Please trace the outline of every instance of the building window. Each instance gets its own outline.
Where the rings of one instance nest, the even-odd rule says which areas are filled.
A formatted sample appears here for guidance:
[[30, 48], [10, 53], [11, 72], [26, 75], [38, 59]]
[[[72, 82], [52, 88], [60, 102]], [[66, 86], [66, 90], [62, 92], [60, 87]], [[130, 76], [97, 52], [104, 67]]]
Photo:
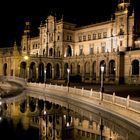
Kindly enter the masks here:
[[104, 53], [105, 51], [105, 46], [102, 46], [101, 49], [101, 53]]
[[81, 44], [79, 47], [79, 55], [82, 55], [83, 53], [83, 46]]
[[93, 48], [93, 46], [95, 45], [91, 44], [89, 46], [89, 54], [93, 54], [94, 53]]
[[90, 132], [87, 132], [87, 136], [89, 139], [90, 135]]
[[132, 65], [132, 75], [139, 75], [139, 61], [137, 60], [133, 60]]
[[106, 44], [107, 43], [103, 42], [101, 44], [101, 53], [104, 53], [105, 52]]
[[53, 34], [51, 32], [49, 35], [49, 42], [52, 42], [53, 40]]
[[98, 39], [101, 39], [101, 33], [98, 33]]
[[69, 35], [67, 35], [67, 41], [69, 41]]
[[82, 131], [82, 136], [85, 136], [85, 131]]
[[99, 53], [99, 47], [97, 47], [97, 53]]
[[72, 36], [70, 36], [70, 41], [72, 41]]
[[120, 46], [123, 46], [123, 41], [120, 41]]
[[82, 37], [80, 35], [79, 37], [79, 42], [83, 41], [82, 40]]
[[93, 34], [93, 40], [97, 39], [96, 38], [96, 34]]
[[58, 34], [57, 39], [58, 40], [60, 40], [60, 36]]
[[91, 35], [88, 35], [88, 40], [91, 40]]
[[119, 35], [124, 35], [124, 30], [121, 28], [120, 27]]
[[35, 48], [34, 45], [34, 43], [32, 48], [34, 49]]
[[83, 41], [86, 41], [86, 35], [83, 35]]
[[23, 50], [24, 52], [26, 49], [24, 45]]
[[103, 32], [103, 38], [107, 38], [107, 32]]

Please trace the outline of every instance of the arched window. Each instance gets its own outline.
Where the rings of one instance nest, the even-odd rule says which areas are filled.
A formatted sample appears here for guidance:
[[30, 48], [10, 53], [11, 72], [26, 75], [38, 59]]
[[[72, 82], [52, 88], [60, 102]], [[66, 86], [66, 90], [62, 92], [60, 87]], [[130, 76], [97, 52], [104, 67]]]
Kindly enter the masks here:
[[67, 56], [72, 56], [72, 51], [70, 46], [68, 46], [67, 49]]
[[49, 56], [52, 56], [53, 54], [53, 48], [50, 48], [49, 51]]
[[115, 61], [113, 60], [112, 59], [109, 63], [109, 74], [115, 74]]
[[132, 65], [132, 75], [139, 75], [139, 61], [137, 60], [133, 60]]

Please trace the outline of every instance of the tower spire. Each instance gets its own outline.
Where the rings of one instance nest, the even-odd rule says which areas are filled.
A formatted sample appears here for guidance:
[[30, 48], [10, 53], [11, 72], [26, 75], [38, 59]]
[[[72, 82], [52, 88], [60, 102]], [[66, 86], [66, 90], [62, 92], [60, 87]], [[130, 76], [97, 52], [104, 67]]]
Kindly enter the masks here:
[[130, 0], [119, 0], [118, 3], [118, 9], [119, 11], [123, 11], [127, 9], [128, 9], [128, 8], [130, 5]]

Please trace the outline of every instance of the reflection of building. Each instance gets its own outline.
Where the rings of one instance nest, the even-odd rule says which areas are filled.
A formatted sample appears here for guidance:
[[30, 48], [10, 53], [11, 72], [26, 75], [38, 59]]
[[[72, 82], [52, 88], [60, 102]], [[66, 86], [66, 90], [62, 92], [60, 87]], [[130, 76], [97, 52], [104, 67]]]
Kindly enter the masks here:
[[[61, 80], [66, 79], [67, 73], [67, 68], [70, 68], [70, 77], [81, 76], [81, 80], [84, 82], [100, 83], [100, 67], [103, 63], [105, 65], [104, 82], [107, 83], [140, 83], [140, 66], [140, 58], [139, 54], [140, 50], [140, 42], [138, 34], [140, 33], [140, 23], [135, 17], [135, 13], [128, 0], [124, 0], [118, 2], [117, 9], [113, 17], [109, 20], [105, 22], [98, 23], [85, 26], [79, 27], [74, 24], [64, 21], [63, 17], [59, 20], [54, 16], [51, 15], [47, 17], [46, 21], [40, 25], [39, 30], [39, 36], [30, 38], [30, 22], [26, 21], [24, 32], [21, 43], [20, 52], [19, 54], [16, 48], [16, 43], [14, 48], [15, 55], [9, 53], [1, 54], [1, 65], [0, 69], [1, 74], [8, 75], [14, 75], [22, 77], [27, 78], [32, 81], [44, 82], [44, 79], [48, 80], [51, 79], [56, 80], [54, 79]], [[25, 55], [29, 55], [29, 60], [25, 60], [23, 59]]]
[[[124, 140], [128, 138], [133, 138], [131, 139], [138, 140], [139, 138], [139, 129], [134, 125], [126, 121], [120, 117], [116, 116], [111, 113], [103, 112], [99, 113], [98, 109], [96, 110], [93, 106], [92, 110], [86, 110], [86, 108], [81, 108], [76, 105], [70, 105], [71, 110], [68, 110], [64, 107], [56, 103], [51, 102], [43, 99], [39, 99], [36, 97], [32, 97], [28, 96], [23, 100], [17, 101], [10, 103], [10, 101], [7, 105], [7, 108], [4, 109], [5, 114], [9, 119], [9, 114], [12, 119], [13, 119], [13, 123], [15, 126], [10, 128], [16, 128], [16, 125], [20, 122], [23, 124], [21, 125], [24, 129], [29, 131], [30, 126], [37, 128], [39, 128], [39, 133], [35, 135], [39, 135], [39, 139], [42, 140], [81, 140], [85, 139], [88, 140], [94, 140], [100, 139], [100, 127], [101, 123], [104, 127], [103, 128], [102, 139], [109, 140]], [[69, 127], [67, 124], [67, 117], [69, 117]]]

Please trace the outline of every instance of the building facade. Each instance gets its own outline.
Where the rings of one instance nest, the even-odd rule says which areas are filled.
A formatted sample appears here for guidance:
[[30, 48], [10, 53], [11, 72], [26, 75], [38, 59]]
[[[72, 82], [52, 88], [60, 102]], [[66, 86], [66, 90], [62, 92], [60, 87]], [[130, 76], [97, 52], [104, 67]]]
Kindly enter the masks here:
[[1, 49], [0, 58], [0, 75], [6, 75], [13, 76], [13, 75], [25, 78], [32, 82], [44, 82], [52, 80], [62, 81], [67, 79], [68, 73], [67, 68], [71, 69], [69, 74], [71, 83], [72, 82], [100, 83], [101, 77], [101, 66], [104, 66], [103, 78], [105, 83], [112, 84], [124, 84], [122, 83], [131, 84], [140, 84], [140, 35], [139, 37], [140, 29], [140, 21], [135, 16], [135, 12], [131, 6], [129, 0], [119, 0], [114, 16], [112, 16], [110, 20], [103, 22], [88, 25], [84, 26], [78, 26], [72, 23], [66, 22], [62, 15], [61, 19], [57, 19], [56, 16], [51, 15], [46, 18], [45, 22], [40, 24], [39, 31], [39, 35], [36, 37], [30, 37], [30, 21], [26, 21], [23, 36], [22, 34], [21, 45], [19, 48], [15, 43], [13, 48], [5, 49]]

